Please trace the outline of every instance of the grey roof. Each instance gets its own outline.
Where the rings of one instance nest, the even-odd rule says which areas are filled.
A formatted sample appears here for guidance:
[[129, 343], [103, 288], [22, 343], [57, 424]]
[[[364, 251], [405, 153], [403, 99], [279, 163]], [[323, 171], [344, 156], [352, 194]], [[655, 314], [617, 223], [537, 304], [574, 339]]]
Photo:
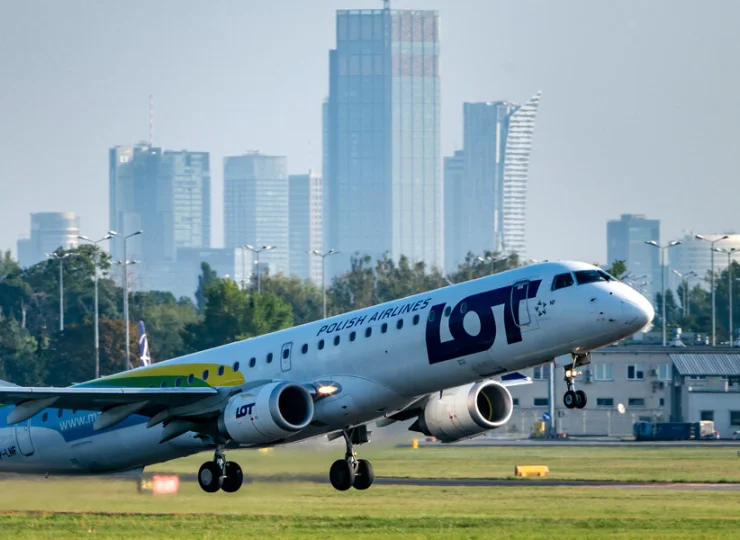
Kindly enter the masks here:
[[740, 376], [740, 354], [705, 353], [703, 354], [669, 354], [680, 375], [687, 376]]

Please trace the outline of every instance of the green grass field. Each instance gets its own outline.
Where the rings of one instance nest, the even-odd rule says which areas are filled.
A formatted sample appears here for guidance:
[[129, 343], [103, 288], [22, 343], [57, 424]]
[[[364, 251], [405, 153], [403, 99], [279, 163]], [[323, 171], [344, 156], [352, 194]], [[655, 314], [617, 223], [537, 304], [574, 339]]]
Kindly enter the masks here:
[[[361, 457], [371, 460], [377, 476], [417, 478], [488, 478], [497, 479], [513, 477], [515, 465], [548, 465], [551, 479], [657, 482], [740, 482], [740, 447], [712, 447], [710, 442], [706, 447], [688, 448], [650, 448], [637, 445], [633, 447], [622, 448], [596, 447], [455, 447], [385, 448], [369, 445], [357, 447]], [[344, 445], [340, 444], [329, 450], [278, 448], [268, 453], [253, 451], [230, 451], [227, 459], [239, 462], [247, 475], [262, 476], [327, 475], [330, 464], [343, 455]], [[149, 471], [161, 471], [181, 473], [196, 473], [201, 463], [211, 457], [207, 453], [150, 467]]]
[[[0, 481], [0, 533], [3, 538], [175, 538], [179, 539], [266, 538], [563, 538], [730, 538], [740, 535], [740, 492], [672, 490], [650, 488], [572, 487], [454, 487], [374, 486], [366, 492], [337, 492], [329, 485], [304, 482], [248, 483], [236, 494], [203, 494], [195, 483], [183, 482], [177, 495], [138, 494], [134, 480], [14, 478]], [[363, 457], [372, 458], [377, 474], [425, 477], [510, 477], [516, 463], [540, 463], [550, 465], [553, 477], [650, 480], [653, 474], [662, 480], [739, 480], [740, 457], [733, 448], [665, 449], [629, 448], [455, 448], [386, 449], [361, 446]], [[267, 454], [254, 451], [230, 452], [228, 458], [238, 460], [249, 474], [284, 476], [299, 474], [325, 475], [337, 452], [279, 449]], [[154, 469], [193, 473], [208, 454], [160, 465]], [[548, 479], [529, 479], [522, 482], [544, 482]]]

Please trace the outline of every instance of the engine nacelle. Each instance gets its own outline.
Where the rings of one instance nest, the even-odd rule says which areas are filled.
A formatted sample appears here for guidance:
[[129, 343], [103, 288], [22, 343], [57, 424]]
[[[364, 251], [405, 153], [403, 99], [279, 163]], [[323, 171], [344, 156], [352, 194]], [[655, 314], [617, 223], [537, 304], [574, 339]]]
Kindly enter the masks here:
[[219, 429], [233, 440], [242, 444], [263, 444], [273, 442], [284, 438], [305, 428], [312, 421], [314, 413], [314, 403], [309, 391], [301, 385], [285, 382], [278, 382], [264, 385], [233, 397], [228, 403], [219, 420]]
[[513, 400], [509, 391], [505, 386], [496, 381], [488, 380], [443, 391], [443, 397], [431, 396], [417, 422], [409, 429], [415, 429], [429, 436], [433, 436], [443, 442], [452, 442], [471, 437], [502, 426], [510, 419], [513, 411]]

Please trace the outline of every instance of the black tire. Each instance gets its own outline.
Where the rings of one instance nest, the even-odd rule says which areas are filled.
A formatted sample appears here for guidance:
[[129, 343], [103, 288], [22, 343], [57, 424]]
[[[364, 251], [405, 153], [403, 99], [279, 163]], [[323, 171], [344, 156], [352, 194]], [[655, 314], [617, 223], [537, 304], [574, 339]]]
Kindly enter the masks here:
[[575, 407], [577, 403], [577, 398], [575, 392], [569, 390], [565, 393], [563, 398], [563, 402], [566, 408], [571, 409]]
[[358, 464], [353, 485], [354, 488], [360, 490], [367, 490], [372, 484], [375, 477], [373, 468], [369, 461], [362, 459], [358, 460]]
[[241, 467], [236, 462], [227, 462], [225, 466], [225, 477], [223, 480], [221, 488], [224, 492], [232, 493], [239, 490], [243, 483], [243, 475]]
[[581, 390], [578, 390], [575, 392], [576, 396], [576, 407], [580, 409], [582, 409], [586, 406], [587, 402], [587, 397], [585, 392]]
[[203, 463], [198, 472], [198, 482], [201, 488], [204, 491], [208, 493], [213, 493], [221, 489], [222, 484], [221, 471], [219, 466], [213, 461]]
[[351, 488], [355, 480], [355, 470], [349, 463], [347, 460], [342, 459], [334, 462], [330, 469], [330, 481], [332, 486], [339, 491], [345, 491]]

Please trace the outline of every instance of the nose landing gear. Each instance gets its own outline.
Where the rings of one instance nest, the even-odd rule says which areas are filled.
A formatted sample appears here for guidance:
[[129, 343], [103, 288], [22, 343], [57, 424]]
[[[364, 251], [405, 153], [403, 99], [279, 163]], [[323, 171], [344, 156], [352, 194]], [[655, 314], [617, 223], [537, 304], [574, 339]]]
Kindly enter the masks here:
[[198, 473], [198, 482], [200, 486], [205, 492], [212, 493], [222, 490], [225, 492], [232, 493], [239, 490], [243, 482], [243, 474], [240, 466], [235, 462], [227, 462], [223, 451], [223, 447], [220, 446], [216, 449], [213, 461], [203, 463]]
[[565, 374], [564, 378], [567, 388], [563, 398], [563, 402], [566, 408], [571, 409], [576, 408], [581, 409], [585, 407], [587, 403], [587, 396], [584, 391], [575, 389], [575, 378], [582, 373], [576, 370], [578, 366], [590, 363], [590, 354], [579, 355], [573, 354], [573, 363], [564, 366], [564, 370]]
[[375, 477], [373, 468], [369, 461], [362, 459], [357, 459], [357, 455], [353, 448], [353, 444], [361, 444], [369, 442], [368, 434], [366, 426], [359, 426], [357, 427], [343, 430], [341, 435], [345, 438], [346, 449], [345, 458], [336, 461], [332, 464], [329, 475], [331, 484], [336, 490], [345, 491], [353, 487], [359, 490], [364, 490], [369, 488], [372, 484]]

